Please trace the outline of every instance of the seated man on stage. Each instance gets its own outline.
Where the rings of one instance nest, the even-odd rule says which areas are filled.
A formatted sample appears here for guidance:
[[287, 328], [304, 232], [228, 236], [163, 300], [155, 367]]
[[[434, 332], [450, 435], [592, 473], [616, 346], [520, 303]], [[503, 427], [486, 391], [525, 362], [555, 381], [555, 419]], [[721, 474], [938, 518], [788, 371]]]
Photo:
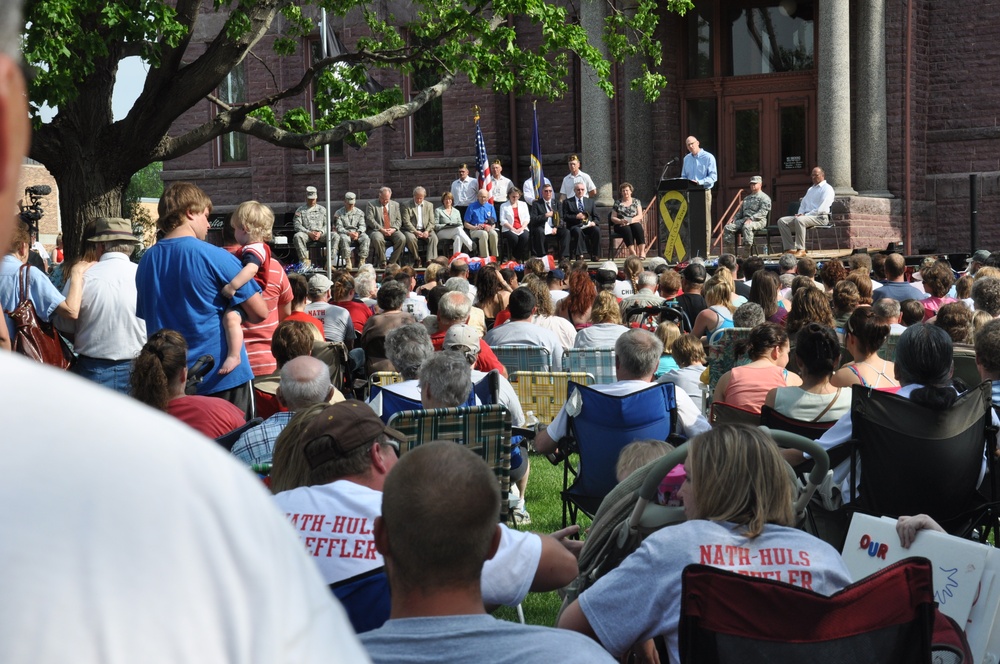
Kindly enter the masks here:
[[769, 196], [762, 192], [762, 177], [758, 175], [751, 177], [749, 187], [750, 193], [743, 198], [742, 204], [731, 222], [724, 227], [723, 246], [733, 245], [735, 254], [735, 232], [742, 232], [744, 251], [748, 256], [753, 245], [755, 232], [766, 228], [771, 208], [771, 200]]
[[786, 216], [779, 219], [778, 224], [782, 239], [783, 252], [790, 252], [797, 256], [805, 256], [805, 233], [807, 228], [828, 225], [830, 221], [830, 212], [835, 196], [833, 187], [825, 181], [825, 171], [819, 167], [815, 167], [811, 173], [813, 185], [808, 189], [799, 206], [798, 213], [793, 216]]
[[[438, 254], [438, 238], [435, 231], [435, 213], [433, 204], [426, 200], [426, 191], [423, 186], [414, 187], [412, 204], [402, 207], [402, 229], [415, 240], [415, 245], [421, 240], [425, 240], [427, 244], [426, 262], [434, 261]], [[422, 267], [424, 263], [415, 249], [414, 252], [415, 267]]]
[[529, 231], [532, 256], [541, 257], [546, 256], [545, 236], [554, 235], [558, 242], [558, 258], [568, 260], [570, 256], [569, 231], [564, 223], [560, 223], [560, 204], [554, 200], [554, 192], [552, 184], [546, 181], [541, 192], [541, 197], [531, 204], [530, 213], [530, 224]]
[[489, 201], [490, 192], [485, 189], [479, 189], [476, 200], [467, 207], [464, 217], [464, 226], [472, 239], [478, 242], [480, 257], [485, 258], [498, 256], [498, 245], [497, 220], [494, 207]]
[[354, 268], [351, 259], [352, 245], [358, 247], [359, 267], [367, 260], [370, 249], [370, 239], [367, 233], [364, 213], [356, 205], [356, 194], [352, 192], [346, 192], [344, 199], [344, 206], [338, 209], [333, 217], [339, 242], [339, 248], [338, 253], [348, 271]]
[[599, 261], [599, 251], [601, 239], [594, 208], [594, 199], [586, 196], [586, 186], [581, 182], [574, 186], [574, 197], [563, 200], [563, 221], [570, 233], [573, 254], [578, 260], [583, 258], [585, 247], [590, 256], [591, 261]]

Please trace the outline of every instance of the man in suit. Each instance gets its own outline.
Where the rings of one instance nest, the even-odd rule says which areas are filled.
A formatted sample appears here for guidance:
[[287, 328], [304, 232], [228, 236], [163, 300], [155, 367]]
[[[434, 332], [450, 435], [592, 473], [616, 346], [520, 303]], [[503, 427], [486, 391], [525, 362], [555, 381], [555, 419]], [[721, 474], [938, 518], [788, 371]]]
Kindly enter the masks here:
[[[422, 267], [423, 263], [418, 252], [418, 240], [427, 240], [427, 262], [433, 261], [437, 256], [438, 239], [435, 231], [434, 212], [434, 207], [432, 203], [426, 200], [426, 189], [418, 185], [413, 191], [413, 203], [405, 207], [402, 212], [402, 228], [407, 236], [408, 247], [413, 255], [416, 267]], [[408, 243], [411, 237], [413, 239], [412, 246]]]
[[550, 226], [554, 229], [558, 244], [559, 258], [564, 259], [570, 258], [569, 243], [569, 232], [565, 224], [561, 222], [560, 204], [554, 199], [554, 191], [551, 183], [546, 182], [543, 186], [540, 197], [531, 204], [529, 229], [531, 248], [533, 256], [541, 257], [546, 255], [545, 235], [547, 222], [551, 221]]
[[386, 262], [386, 241], [391, 242], [393, 251], [390, 262], [398, 264], [407, 240], [406, 234], [402, 229], [402, 221], [399, 204], [391, 200], [392, 192], [389, 187], [381, 187], [378, 200], [369, 202], [365, 215], [367, 228], [371, 241], [372, 264], [376, 267], [384, 267]]
[[583, 258], [585, 245], [592, 261], [598, 260], [601, 237], [600, 230], [597, 225], [593, 199], [586, 196], [587, 192], [584, 182], [579, 182], [574, 185], [574, 197], [563, 200], [563, 222], [569, 230], [570, 234], [573, 254], [578, 258]]

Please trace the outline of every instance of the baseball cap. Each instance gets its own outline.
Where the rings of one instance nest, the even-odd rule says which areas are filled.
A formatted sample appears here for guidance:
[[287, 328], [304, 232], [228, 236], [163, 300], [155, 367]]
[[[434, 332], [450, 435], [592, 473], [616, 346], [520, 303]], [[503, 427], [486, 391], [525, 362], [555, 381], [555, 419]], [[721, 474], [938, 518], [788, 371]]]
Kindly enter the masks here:
[[308, 186], [306, 189], [307, 199], [316, 199], [318, 196], [316, 187], [312, 186]]
[[606, 271], [613, 272], [617, 274], [618, 270], [618, 266], [612, 261], [607, 261], [600, 265], [601, 266], [597, 269], [601, 271]]
[[750, 178], [750, 184], [762, 183], [762, 177], [760, 176], [754, 176]]
[[565, 274], [563, 270], [558, 268], [554, 268], [548, 272], [548, 280], [565, 280]]
[[474, 328], [466, 324], [456, 324], [449, 328], [445, 335], [442, 347], [443, 350], [457, 350], [464, 353], [469, 352], [478, 353], [480, 350], [480, 337], [478, 331]]
[[648, 258], [645, 265], [646, 269], [651, 271], [655, 270], [658, 266], [664, 266], [668, 264], [665, 258], [661, 256], [653, 256]]
[[315, 416], [303, 432], [300, 439], [306, 442], [303, 447], [304, 456], [310, 469], [315, 469], [356, 449], [372, 443], [382, 434], [401, 442], [407, 437], [397, 430], [385, 425], [368, 404], [357, 400], [348, 400], [326, 407]]
[[990, 251], [984, 250], [977, 250], [971, 257], [966, 260], [967, 264], [971, 264], [973, 262], [983, 263], [992, 256]]
[[332, 281], [324, 274], [318, 273], [311, 276], [308, 283], [308, 293], [314, 295], [320, 295], [330, 290], [332, 286]]
[[347, 192], [344, 197], [345, 202], [355, 202], [356, 200], [356, 194], [352, 192]]
[[692, 263], [684, 268], [682, 275], [684, 279], [691, 283], [705, 283], [707, 275], [706, 269], [703, 264], [697, 263]]

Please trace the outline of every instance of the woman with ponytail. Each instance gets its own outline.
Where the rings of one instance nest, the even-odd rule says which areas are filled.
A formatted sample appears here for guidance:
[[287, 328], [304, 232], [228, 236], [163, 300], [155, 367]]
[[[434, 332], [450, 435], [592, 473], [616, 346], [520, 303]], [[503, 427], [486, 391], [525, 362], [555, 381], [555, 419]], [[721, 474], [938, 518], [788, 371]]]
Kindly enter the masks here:
[[[796, 353], [802, 385], [772, 388], [767, 394], [765, 404], [786, 417], [809, 422], [835, 422], [851, 409], [851, 390], [833, 386], [830, 381], [840, 361], [840, 345], [836, 334], [832, 328], [813, 322], [805, 325], [796, 336]], [[802, 290], [811, 290], [822, 296], [818, 289], [810, 288]]]
[[134, 361], [131, 382], [132, 397], [158, 410], [166, 412], [211, 438], [217, 438], [245, 424], [244, 413], [233, 404], [220, 398], [208, 396], [186, 395], [185, 390], [188, 375], [187, 360], [187, 343], [181, 334], [173, 330], [162, 329], [151, 336]]

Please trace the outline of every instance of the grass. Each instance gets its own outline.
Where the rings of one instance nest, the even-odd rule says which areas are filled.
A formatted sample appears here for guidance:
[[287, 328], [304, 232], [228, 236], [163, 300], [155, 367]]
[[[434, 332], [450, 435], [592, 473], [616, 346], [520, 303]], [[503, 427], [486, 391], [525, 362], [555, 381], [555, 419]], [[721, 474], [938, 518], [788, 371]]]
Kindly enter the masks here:
[[[562, 505], [560, 494], [562, 489], [563, 473], [562, 466], [554, 466], [543, 456], [531, 453], [530, 460], [531, 464], [525, 506], [531, 517], [532, 523], [519, 529], [542, 533], [550, 533], [562, 528]], [[558, 593], [554, 591], [546, 593], [529, 593], [522, 604], [526, 623], [536, 625], [553, 626], [562, 601]], [[493, 614], [498, 618], [518, 622], [516, 610], [511, 607], [501, 607]], [[590, 519], [581, 513], [578, 522], [583, 532], [590, 524]]]

